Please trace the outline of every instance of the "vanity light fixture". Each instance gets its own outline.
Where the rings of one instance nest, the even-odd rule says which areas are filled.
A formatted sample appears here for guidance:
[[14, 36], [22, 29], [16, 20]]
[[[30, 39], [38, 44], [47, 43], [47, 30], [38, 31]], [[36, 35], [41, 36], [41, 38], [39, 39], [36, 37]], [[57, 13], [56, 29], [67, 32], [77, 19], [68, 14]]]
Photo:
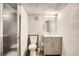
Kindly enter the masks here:
[[45, 12], [45, 18], [56, 18], [57, 16], [57, 12]]

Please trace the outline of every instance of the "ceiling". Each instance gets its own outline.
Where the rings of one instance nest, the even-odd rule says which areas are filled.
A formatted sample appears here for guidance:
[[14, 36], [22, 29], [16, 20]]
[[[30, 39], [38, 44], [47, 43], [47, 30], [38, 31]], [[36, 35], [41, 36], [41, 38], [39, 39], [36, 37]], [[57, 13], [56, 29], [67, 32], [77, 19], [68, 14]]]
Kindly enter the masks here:
[[28, 4], [24, 4], [23, 3], [24, 7], [28, 13], [45, 13], [46, 11], [51, 12], [57, 12], [64, 8], [64, 7], [68, 5], [68, 3], [26, 3]]

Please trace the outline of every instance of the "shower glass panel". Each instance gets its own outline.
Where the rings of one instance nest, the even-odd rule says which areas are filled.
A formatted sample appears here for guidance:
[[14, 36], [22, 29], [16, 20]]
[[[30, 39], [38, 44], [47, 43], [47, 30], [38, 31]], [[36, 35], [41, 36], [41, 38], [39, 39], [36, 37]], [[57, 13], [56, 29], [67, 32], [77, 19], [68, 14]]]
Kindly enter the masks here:
[[3, 55], [6, 56], [16, 56], [17, 54], [17, 4], [13, 3], [4, 3], [3, 6]]
[[2, 13], [2, 4], [0, 2], [0, 57], [3, 53], [2, 54], [3, 50], [2, 46], [3, 42], [2, 44], [3, 41], [3, 26], [2, 15], [1, 17]]

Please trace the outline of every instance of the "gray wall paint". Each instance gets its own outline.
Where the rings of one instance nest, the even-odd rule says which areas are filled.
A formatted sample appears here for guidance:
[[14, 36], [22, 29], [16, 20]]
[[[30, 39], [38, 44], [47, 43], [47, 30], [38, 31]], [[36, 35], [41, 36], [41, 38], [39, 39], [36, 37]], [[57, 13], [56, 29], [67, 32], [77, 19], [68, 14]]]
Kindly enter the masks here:
[[63, 39], [63, 43], [62, 41], [63, 45], [63, 52], [62, 50], [63, 54], [61, 55], [79, 55], [79, 4], [70, 4], [67, 6], [62, 10], [57, 14], [59, 14], [58, 17], [58, 25], [57, 23], [58, 29], [58, 34], [61, 35], [62, 35]]

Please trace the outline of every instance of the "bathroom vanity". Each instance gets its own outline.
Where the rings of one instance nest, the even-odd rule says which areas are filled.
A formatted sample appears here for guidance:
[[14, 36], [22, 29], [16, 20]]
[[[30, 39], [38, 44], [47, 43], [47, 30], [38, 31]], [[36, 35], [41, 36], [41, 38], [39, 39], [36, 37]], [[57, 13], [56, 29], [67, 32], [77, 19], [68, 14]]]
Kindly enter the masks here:
[[60, 56], [62, 53], [62, 37], [46, 37], [48, 36], [44, 37], [44, 55], [47, 56]]

